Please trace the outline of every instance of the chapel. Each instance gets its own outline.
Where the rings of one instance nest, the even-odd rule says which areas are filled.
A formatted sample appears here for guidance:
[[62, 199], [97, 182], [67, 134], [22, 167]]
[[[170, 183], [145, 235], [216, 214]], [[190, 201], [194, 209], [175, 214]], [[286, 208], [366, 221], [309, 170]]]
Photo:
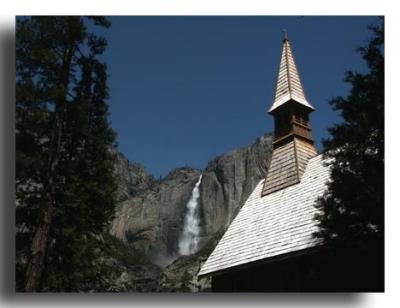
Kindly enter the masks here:
[[241, 292], [252, 291], [256, 292], [305, 291], [348, 291], [362, 279], [362, 262], [354, 262], [336, 257], [326, 251], [320, 240], [313, 235], [318, 229], [318, 222], [314, 219], [319, 210], [315, 207], [317, 199], [324, 194], [330, 177], [330, 167], [314, 145], [310, 120], [310, 115], [314, 110], [305, 93], [289, 39], [286, 34], [282, 43], [282, 50], [274, 100], [268, 112], [273, 118], [275, 126], [272, 158], [265, 178], [260, 181], [226, 231], [214, 250], [198, 272], [199, 277], [211, 276], [213, 292]]

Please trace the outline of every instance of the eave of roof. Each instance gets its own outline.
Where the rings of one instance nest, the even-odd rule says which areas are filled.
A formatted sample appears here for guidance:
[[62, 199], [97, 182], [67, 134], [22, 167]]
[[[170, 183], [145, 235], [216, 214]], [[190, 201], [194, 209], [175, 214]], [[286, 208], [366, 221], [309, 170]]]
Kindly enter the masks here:
[[269, 264], [283, 261], [301, 256], [314, 254], [321, 251], [322, 245], [316, 245], [311, 247], [300, 250], [287, 253], [279, 255], [265, 259], [256, 260], [248, 263], [241, 264], [236, 266], [223, 269], [213, 272], [206, 273], [204, 274], [199, 272], [198, 277], [215, 276], [236, 271], [238, 271], [253, 267], [259, 265]]

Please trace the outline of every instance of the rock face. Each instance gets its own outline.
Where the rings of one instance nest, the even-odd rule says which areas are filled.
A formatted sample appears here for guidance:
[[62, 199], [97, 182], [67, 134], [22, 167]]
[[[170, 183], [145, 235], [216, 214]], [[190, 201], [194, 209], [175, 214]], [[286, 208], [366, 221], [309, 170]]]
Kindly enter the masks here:
[[130, 198], [118, 204], [117, 209], [116, 216], [112, 224], [111, 234], [115, 236], [131, 246], [135, 249], [149, 255], [155, 264], [164, 265], [176, 258], [178, 249], [178, 239], [181, 232], [186, 208], [186, 204], [190, 197], [194, 185], [200, 175], [200, 171], [190, 168], [180, 168], [173, 171], [165, 178], [161, 181], [151, 183], [148, 188], [138, 191]]
[[264, 135], [257, 139], [255, 143], [249, 146], [232, 151], [215, 159], [209, 163], [204, 173], [201, 188], [201, 194], [200, 198], [201, 206], [201, 215], [203, 242], [205, 242], [212, 236], [218, 232], [224, 231], [229, 225], [251, 193], [254, 188], [261, 179], [265, 176], [271, 156], [272, 150], [272, 135]]
[[117, 183], [118, 183], [117, 190], [117, 201], [123, 201], [128, 199], [135, 195], [136, 192], [149, 188], [155, 181], [153, 177], [146, 172], [145, 167], [138, 163], [131, 162], [123, 156], [123, 154], [117, 151], [116, 155], [116, 159], [114, 171]]
[[[178, 258], [178, 244], [184, 223], [184, 219], [186, 212], [186, 206], [196, 182], [201, 174], [203, 175], [200, 187], [199, 209], [200, 223], [200, 249], [209, 244], [211, 240], [215, 244], [236, 215], [256, 185], [265, 176], [272, 152], [272, 136], [268, 134], [260, 137], [252, 145], [234, 150], [211, 161], [204, 171], [187, 167], [175, 169], [163, 179], [157, 181], [147, 173], [143, 166], [135, 163], [131, 163], [120, 154], [117, 160], [116, 173], [119, 183], [118, 193], [120, 202], [117, 206], [115, 218], [112, 223], [111, 234], [136, 251], [149, 257], [152, 263], [164, 267], [174, 261], [165, 271], [162, 277], [161, 289], [173, 291], [175, 287], [182, 291], [196, 291], [207, 290], [208, 286], [207, 282], [200, 282], [196, 280], [195, 275], [208, 255], [204, 254]], [[177, 279], [187, 280], [186, 284], [173, 282]], [[185, 268], [185, 278], [179, 268]], [[124, 279], [131, 279], [127, 275]]]

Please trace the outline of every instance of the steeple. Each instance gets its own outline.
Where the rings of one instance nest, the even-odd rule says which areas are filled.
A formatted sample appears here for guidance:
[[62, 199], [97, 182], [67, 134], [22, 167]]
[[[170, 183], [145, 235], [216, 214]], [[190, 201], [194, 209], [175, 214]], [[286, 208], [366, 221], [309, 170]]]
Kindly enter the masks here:
[[309, 121], [309, 115], [314, 109], [306, 98], [298, 70], [296, 66], [287, 33], [285, 33], [275, 95], [272, 105], [268, 112], [274, 117], [275, 127], [274, 149], [271, 161], [264, 184], [262, 195], [266, 195], [295, 184], [299, 183], [309, 159], [317, 154], [312, 137]]
[[299, 73], [294, 59], [289, 40], [287, 36], [287, 32], [285, 30], [285, 36], [283, 40], [283, 45], [281, 58], [277, 82], [274, 101], [269, 111], [271, 113], [278, 108], [291, 100], [293, 100], [303, 105], [313, 111], [314, 109], [311, 105], [307, 100], [304, 91], [301, 81]]

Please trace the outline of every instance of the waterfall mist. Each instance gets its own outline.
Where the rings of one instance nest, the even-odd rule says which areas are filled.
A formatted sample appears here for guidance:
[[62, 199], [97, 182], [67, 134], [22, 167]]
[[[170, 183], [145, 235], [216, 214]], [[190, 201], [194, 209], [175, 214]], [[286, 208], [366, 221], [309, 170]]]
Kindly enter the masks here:
[[197, 207], [198, 207], [198, 201], [200, 194], [199, 188], [202, 180], [202, 176], [201, 174], [193, 189], [191, 197], [186, 206], [187, 210], [185, 217], [183, 230], [179, 242], [179, 255], [190, 255], [197, 252], [199, 239], [198, 237], [200, 229], [199, 226], [199, 219]]

